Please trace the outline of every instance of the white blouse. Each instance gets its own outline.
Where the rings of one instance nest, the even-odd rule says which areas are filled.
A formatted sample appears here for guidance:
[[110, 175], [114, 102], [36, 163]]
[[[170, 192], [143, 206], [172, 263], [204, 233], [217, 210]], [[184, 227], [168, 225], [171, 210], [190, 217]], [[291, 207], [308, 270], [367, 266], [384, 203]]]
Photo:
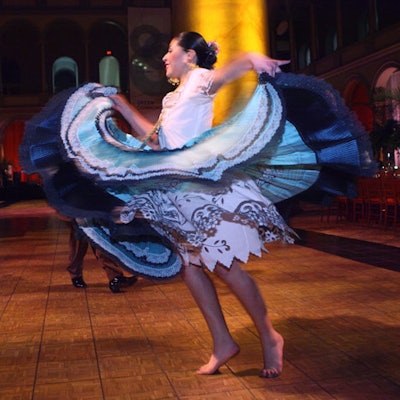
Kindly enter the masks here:
[[189, 72], [188, 78], [185, 83], [172, 92], [168, 93], [163, 100], [163, 108], [160, 117], [159, 142], [162, 149], [170, 149], [181, 148], [190, 140], [211, 128], [213, 117], [213, 101], [215, 94], [210, 95], [209, 90], [212, 84], [214, 75], [213, 71], [202, 68], [197, 68]]

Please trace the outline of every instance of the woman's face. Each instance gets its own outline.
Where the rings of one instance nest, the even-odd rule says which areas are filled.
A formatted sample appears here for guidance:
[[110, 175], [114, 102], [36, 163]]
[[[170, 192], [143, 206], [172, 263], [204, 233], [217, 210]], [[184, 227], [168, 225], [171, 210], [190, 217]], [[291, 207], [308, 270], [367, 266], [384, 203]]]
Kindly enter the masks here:
[[189, 52], [185, 51], [178, 43], [177, 39], [174, 39], [170, 42], [169, 47], [167, 52], [162, 59], [164, 63], [166, 72], [166, 77], [170, 79], [173, 78], [177, 79], [181, 79], [188, 71], [188, 65], [190, 61]]

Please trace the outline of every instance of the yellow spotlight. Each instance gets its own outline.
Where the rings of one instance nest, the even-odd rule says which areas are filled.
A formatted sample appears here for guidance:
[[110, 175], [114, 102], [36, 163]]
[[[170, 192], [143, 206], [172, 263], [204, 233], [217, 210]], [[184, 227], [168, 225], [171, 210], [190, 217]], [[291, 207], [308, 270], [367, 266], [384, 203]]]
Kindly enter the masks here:
[[[214, 41], [218, 42], [220, 50], [217, 67], [223, 64], [237, 53], [243, 51], [255, 51], [267, 54], [267, 25], [265, 0], [233, 0], [229, 1], [219, 0], [173, 0], [172, 17], [174, 34], [184, 31], [196, 31], [202, 34], [207, 41]], [[248, 74], [238, 81], [227, 86], [221, 90], [216, 99], [215, 106], [215, 123], [221, 122], [231, 113], [237, 111], [248, 98], [254, 89], [256, 82], [256, 74]]]

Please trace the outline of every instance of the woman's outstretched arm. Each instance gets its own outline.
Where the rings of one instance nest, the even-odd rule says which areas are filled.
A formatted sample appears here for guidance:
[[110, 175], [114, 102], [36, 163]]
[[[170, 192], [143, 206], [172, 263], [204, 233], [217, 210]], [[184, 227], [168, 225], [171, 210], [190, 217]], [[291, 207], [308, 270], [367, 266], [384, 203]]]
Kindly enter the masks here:
[[257, 73], [267, 72], [270, 76], [275, 76], [276, 73], [281, 71], [280, 66], [290, 63], [290, 60], [280, 60], [272, 59], [269, 57], [259, 53], [250, 52], [248, 53], [244, 53], [237, 56], [222, 67], [215, 70], [214, 80], [210, 92], [214, 93], [219, 90], [222, 86], [235, 80], [243, 76], [246, 72], [253, 71]]

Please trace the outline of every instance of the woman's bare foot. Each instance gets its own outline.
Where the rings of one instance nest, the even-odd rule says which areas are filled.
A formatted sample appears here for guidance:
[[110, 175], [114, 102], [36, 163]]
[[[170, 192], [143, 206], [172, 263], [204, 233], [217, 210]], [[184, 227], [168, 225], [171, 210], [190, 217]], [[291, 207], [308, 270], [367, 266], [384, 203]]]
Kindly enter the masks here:
[[276, 378], [281, 374], [283, 365], [283, 353], [284, 339], [280, 334], [276, 332], [275, 337], [274, 343], [266, 347], [264, 351], [264, 358], [265, 366], [261, 371], [259, 376], [263, 378]]
[[240, 349], [238, 345], [233, 342], [233, 343], [220, 351], [216, 351], [212, 354], [208, 363], [202, 366], [197, 370], [197, 374], [204, 375], [210, 375], [215, 373], [218, 371], [219, 367], [226, 363], [230, 359], [239, 353]]

